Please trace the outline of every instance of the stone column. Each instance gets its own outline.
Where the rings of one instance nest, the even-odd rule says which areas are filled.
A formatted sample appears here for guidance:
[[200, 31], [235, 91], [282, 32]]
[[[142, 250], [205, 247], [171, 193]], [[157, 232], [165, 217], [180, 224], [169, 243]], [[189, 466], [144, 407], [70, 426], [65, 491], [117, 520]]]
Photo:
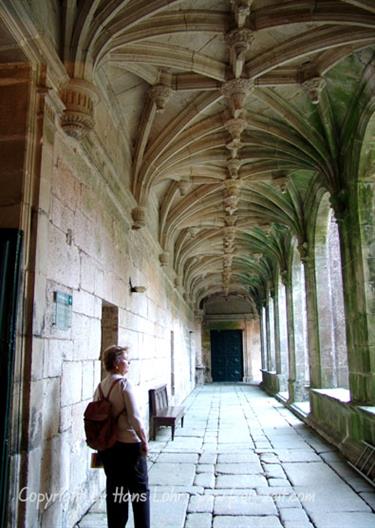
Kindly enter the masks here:
[[261, 358], [261, 368], [265, 371], [267, 368], [267, 347], [266, 342], [267, 344], [266, 331], [266, 314], [265, 310], [266, 310], [264, 305], [259, 305], [259, 314], [260, 332], [260, 336]]
[[[309, 250], [310, 246], [306, 244], [299, 248], [303, 269], [305, 289], [307, 324], [307, 357], [309, 361], [309, 381], [310, 387], [315, 388], [322, 387], [321, 362], [319, 340], [319, 324], [317, 308], [317, 293], [315, 273], [316, 273], [314, 257], [310, 254]], [[324, 386], [332, 386], [330, 378]], [[327, 288], [330, 286], [327, 283]]]
[[267, 319], [268, 352], [268, 358], [267, 367], [270, 372], [275, 372], [276, 367], [275, 358], [275, 335], [274, 304], [274, 299], [271, 293], [269, 293], [268, 297], [266, 310], [267, 310]]
[[375, 232], [373, 212], [375, 205], [375, 184], [372, 180], [352, 184], [346, 210], [339, 212], [335, 211], [339, 229], [342, 260], [342, 273], [347, 326], [347, 338], [349, 373], [349, 385], [353, 402], [375, 404], [375, 271], [375, 255], [374, 251], [375, 243]]
[[283, 283], [285, 287], [286, 302], [287, 330], [288, 354], [288, 390], [289, 394], [288, 401], [290, 403], [297, 401], [298, 391], [296, 388], [296, 364], [295, 349], [294, 326], [293, 296], [292, 291], [291, 281], [289, 276], [284, 275], [282, 278]]
[[274, 299], [275, 305], [275, 340], [276, 362], [276, 369], [279, 386], [279, 391], [285, 391], [287, 388], [287, 378], [288, 353], [286, 311], [285, 290], [284, 286], [279, 280], [278, 288], [275, 289], [275, 295]]
[[206, 368], [203, 362], [202, 355], [202, 322], [203, 318], [201, 313], [197, 311], [195, 314], [194, 323], [195, 321], [195, 330], [193, 335], [195, 352], [195, 382], [197, 385], [204, 384], [205, 380], [205, 374]]

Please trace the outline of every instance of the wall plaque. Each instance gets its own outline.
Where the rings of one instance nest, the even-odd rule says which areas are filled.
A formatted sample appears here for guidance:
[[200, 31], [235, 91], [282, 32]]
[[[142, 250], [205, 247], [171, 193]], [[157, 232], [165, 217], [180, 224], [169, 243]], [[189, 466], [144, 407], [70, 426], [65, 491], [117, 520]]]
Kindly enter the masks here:
[[57, 328], [61, 330], [66, 330], [71, 328], [72, 318], [72, 295], [62, 292], [56, 291], [54, 292], [55, 310], [55, 319], [54, 323]]

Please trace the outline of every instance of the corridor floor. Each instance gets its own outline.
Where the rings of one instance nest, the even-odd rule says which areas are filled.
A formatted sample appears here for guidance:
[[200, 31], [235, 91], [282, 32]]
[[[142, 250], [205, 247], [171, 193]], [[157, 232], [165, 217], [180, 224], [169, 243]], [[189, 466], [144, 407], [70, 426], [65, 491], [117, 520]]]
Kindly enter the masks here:
[[[240, 384], [213, 384], [196, 388], [184, 403], [187, 409], [184, 428], [178, 428], [173, 443], [170, 438], [170, 428], [159, 430], [157, 441], [151, 442], [150, 469], [149, 473], [152, 497], [151, 508], [152, 528], [338, 528], [375, 528], [375, 490], [350, 467], [335, 449], [320, 438], [277, 401], [255, 386]], [[98, 501], [78, 525], [79, 528], [106, 528], [104, 499]], [[133, 528], [132, 520], [127, 524]]]

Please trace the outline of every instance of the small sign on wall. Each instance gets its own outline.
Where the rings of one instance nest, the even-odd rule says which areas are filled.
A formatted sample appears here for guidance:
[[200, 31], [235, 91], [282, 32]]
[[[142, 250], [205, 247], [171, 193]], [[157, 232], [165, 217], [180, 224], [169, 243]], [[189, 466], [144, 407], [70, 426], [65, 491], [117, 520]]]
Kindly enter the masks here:
[[72, 320], [72, 295], [58, 291], [54, 291], [55, 313], [55, 317], [54, 324], [58, 329], [62, 330], [66, 330], [71, 328]]

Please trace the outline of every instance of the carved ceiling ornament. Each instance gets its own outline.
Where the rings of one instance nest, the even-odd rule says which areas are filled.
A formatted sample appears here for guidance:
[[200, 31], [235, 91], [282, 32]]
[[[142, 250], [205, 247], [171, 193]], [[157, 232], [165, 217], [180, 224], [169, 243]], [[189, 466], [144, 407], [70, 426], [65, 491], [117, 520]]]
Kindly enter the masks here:
[[313, 104], [319, 104], [321, 93], [325, 86], [326, 86], [326, 82], [324, 78], [320, 76], [317, 76], [307, 79], [302, 82], [302, 86], [305, 91], [311, 100]]
[[243, 67], [245, 62], [246, 54], [250, 47], [254, 39], [254, 35], [252, 31], [246, 28], [240, 29], [235, 29], [229, 32], [225, 36], [225, 40], [229, 48], [230, 56], [230, 62], [232, 66], [234, 77], [239, 78], [243, 71]]
[[67, 135], [79, 141], [83, 139], [95, 126], [94, 107], [99, 101], [99, 97], [97, 89], [93, 84], [81, 79], [72, 79], [60, 90], [60, 97], [65, 106], [65, 109], [62, 114], [60, 119], [61, 127]]
[[243, 27], [245, 23], [247, 18], [250, 14], [252, 5], [254, 0], [231, 0], [231, 4], [234, 14], [236, 22], [239, 28]]
[[226, 121], [224, 126], [231, 135], [234, 140], [236, 139], [239, 140], [242, 133], [246, 128], [247, 127], [247, 123], [246, 119], [238, 117], [234, 118], [233, 118]]
[[254, 88], [254, 83], [251, 79], [239, 78], [237, 79], [233, 79], [224, 83], [221, 89], [222, 93], [227, 100], [229, 104], [232, 114], [235, 118], [239, 117], [243, 114], [243, 110], [248, 96]]
[[170, 87], [160, 83], [155, 85], [150, 88], [148, 94], [151, 99], [155, 104], [158, 112], [163, 112], [168, 101], [173, 91]]
[[241, 162], [240, 159], [236, 158], [232, 158], [227, 161], [227, 166], [229, 178], [236, 179], [239, 177], [239, 171], [241, 166]]

